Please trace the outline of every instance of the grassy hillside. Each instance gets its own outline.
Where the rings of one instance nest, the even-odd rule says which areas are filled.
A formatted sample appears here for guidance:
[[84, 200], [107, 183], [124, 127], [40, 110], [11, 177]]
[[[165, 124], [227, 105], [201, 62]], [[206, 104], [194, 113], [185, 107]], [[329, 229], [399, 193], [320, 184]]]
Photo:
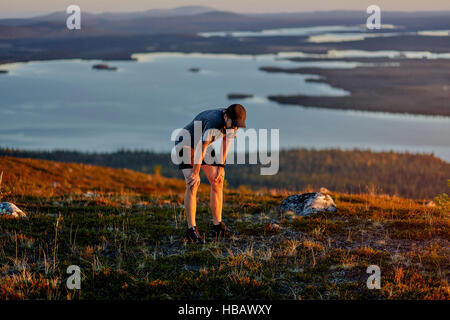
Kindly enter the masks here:
[[[228, 165], [226, 169], [226, 179], [230, 187], [236, 188], [243, 185], [253, 188], [267, 188], [286, 189], [295, 192], [309, 187], [316, 189], [325, 186], [331, 190], [346, 193], [374, 192], [400, 196], [404, 197], [430, 199], [445, 190], [447, 181], [450, 177], [450, 164], [432, 155], [427, 155], [387, 152], [375, 152], [358, 150], [346, 151], [332, 149], [328, 150], [314, 150], [300, 149], [281, 151], [280, 156], [280, 169], [277, 175], [271, 176], [260, 176], [260, 165]], [[120, 151], [112, 153], [85, 153], [66, 151], [56, 151], [48, 152], [0, 149], [0, 155], [35, 158], [67, 162], [75, 162], [119, 168], [126, 168], [147, 173], [155, 173], [155, 167], [160, 169], [162, 175], [166, 177], [183, 178], [177, 166], [173, 165], [168, 154], [143, 151]]]
[[63, 163], [52, 161], [45, 161], [23, 158], [0, 157], [0, 171], [4, 171], [3, 182], [3, 192], [13, 195], [25, 195], [47, 197], [66, 195], [73, 195], [80, 194], [87, 191], [120, 193], [118, 192], [133, 193], [138, 192], [144, 194], [164, 194], [173, 190], [184, 190], [184, 182], [180, 180], [145, 174], [125, 169], [115, 169], [83, 164]]
[[[183, 206], [183, 182], [127, 170], [0, 156], [0, 171], [4, 171], [0, 201], [13, 201], [28, 214], [28, 219], [18, 220], [0, 216], [0, 299], [213, 299], [217, 298], [232, 299], [252, 298], [267, 299], [449, 299], [450, 222], [448, 212], [442, 207], [426, 206], [423, 201], [408, 200], [397, 197], [363, 194], [353, 195], [338, 193], [332, 195], [338, 207], [338, 213], [302, 218], [279, 214], [277, 207], [288, 192], [254, 192], [244, 188], [226, 190], [224, 212], [225, 221], [242, 235], [230, 241], [210, 241], [204, 246], [187, 245], [182, 241], [185, 228], [185, 220]], [[199, 193], [198, 225], [201, 232], [208, 232], [210, 225], [208, 186], [203, 186]], [[75, 264], [81, 268], [82, 276], [81, 290], [68, 290], [65, 283], [67, 266]], [[368, 290], [366, 268], [373, 263], [381, 267], [381, 290]]]

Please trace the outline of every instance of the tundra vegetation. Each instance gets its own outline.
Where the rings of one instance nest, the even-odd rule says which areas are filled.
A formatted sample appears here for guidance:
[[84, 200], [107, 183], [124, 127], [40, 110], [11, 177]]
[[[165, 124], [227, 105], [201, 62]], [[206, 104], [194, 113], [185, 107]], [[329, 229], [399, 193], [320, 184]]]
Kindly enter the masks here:
[[[13, 202], [27, 213], [27, 219], [13, 219], [6, 216], [0, 216], [0, 299], [267, 299], [450, 299], [449, 262], [450, 219], [444, 185], [436, 202], [428, 202], [432, 198], [415, 200], [373, 192], [353, 194], [332, 192], [339, 211], [302, 218], [279, 213], [277, 206], [293, 191], [281, 190], [251, 190], [245, 187], [227, 188], [225, 192], [224, 216], [228, 225], [240, 232], [240, 236], [230, 241], [210, 241], [204, 246], [185, 244], [183, 238], [186, 224], [183, 207], [184, 181], [123, 169], [2, 156], [0, 160], [0, 171], [4, 171], [0, 193], [1, 201]], [[202, 184], [199, 191], [198, 224], [200, 231], [206, 233], [210, 228], [209, 185]], [[369, 290], [366, 285], [368, 265], [378, 265], [381, 269], [381, 290]], [[69, 290], [66, 285], [67, 269], [72, 264], [81, 268], [81, 290]]]

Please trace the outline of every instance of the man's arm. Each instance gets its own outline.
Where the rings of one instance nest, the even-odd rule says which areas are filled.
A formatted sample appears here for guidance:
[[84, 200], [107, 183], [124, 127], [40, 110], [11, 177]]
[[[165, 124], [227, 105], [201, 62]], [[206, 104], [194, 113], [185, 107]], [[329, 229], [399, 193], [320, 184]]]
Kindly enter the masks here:
[[193, 166], [193, 174], [195, 175], [199, 175], [200, 170], [206, 150], [210, 142], [202, 142], [202, 146], [201, 153], [199, 156], [199, 159], [195, 159], [195, 155], [194, 158], [195, 160]]
[[222, 164], [225, 164], [226, 160], [231, 144], [231, 140], [235, 138], [236, 138], [236, 131], [232, 132], [229, 132], [230, 129], [227, 129], [227, 133], [223, 135], [222, 144]]
[[227, 137], [226, 133], [224, 136], [223, 134], [222, 145], [222, 156], [221, 163], [224, 164], [225, 164], [227, 155], [229, 151], [229, 149], [231, 145], [230, 141], [231, 139]]

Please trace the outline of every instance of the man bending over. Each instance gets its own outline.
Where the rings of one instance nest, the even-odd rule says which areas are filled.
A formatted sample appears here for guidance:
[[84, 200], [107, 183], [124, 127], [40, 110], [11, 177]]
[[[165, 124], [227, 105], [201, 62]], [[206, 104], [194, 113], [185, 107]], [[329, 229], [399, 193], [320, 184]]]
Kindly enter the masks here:
[[[224, 173], [224, 165], [229, 148], [238, 128], [245, 128], [246, 110], [241, 104], [234, 104], [226, 108], [206, 110], [198, 114], [184, 129], [190, 135], [190, 139], [184, 139], [181, 136], [175, 143], [179, 152], [179, 156], [183, 159], [179, 167], [182, 171], [186, 182], [186, 188], [184, 202], [188, 228], [185, 237], [187, 241], [202, 244], [206, 242], [199, 234], [196, 224], [196, 196], [200, 181], [199, 173], [201, 168], [207, 177], [211, 187], [210, 194], [210, 207], [212, 212], [213, 224], [211, 234], [212, 238], [229, 238], [235, 234], [222, 222], [223, 191]], [[213, 142], [221, 139], [221, 151], [218, 157], [213, 150], [208, 154], [208, 146]], [[195, 138], [201, 134], [201, 138]], [[205, 157], [205, 154], [212, 155]]]

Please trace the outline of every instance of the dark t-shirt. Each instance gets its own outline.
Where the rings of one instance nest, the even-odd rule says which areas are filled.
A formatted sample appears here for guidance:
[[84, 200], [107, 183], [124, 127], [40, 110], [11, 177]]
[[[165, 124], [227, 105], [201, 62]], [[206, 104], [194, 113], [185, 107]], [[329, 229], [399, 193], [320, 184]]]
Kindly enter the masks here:
[[[223, 118], [223, 114], [224, 108], [214, 109], [206, 110], [196, 115], [194, 119], [187, 125], [183, 128], [189, 133], [191, 140], [190, 142], [184, 142], [183, 145], [191, 145], [189, 146], [194, 147], [196, 143], [195, 138], [199, 140], [201, 138], [203, 142], [212, 142], [223, 136], [226, 133], [225, 128], [225, 123]], [[201, 137], [194, 137], [195, 125], [196, 125], [195, 121], [200, 129], [200, 121], [201, 123]], [[175, 143], [177, 144], [183, 141], [182, 137], [179, 137]]]

